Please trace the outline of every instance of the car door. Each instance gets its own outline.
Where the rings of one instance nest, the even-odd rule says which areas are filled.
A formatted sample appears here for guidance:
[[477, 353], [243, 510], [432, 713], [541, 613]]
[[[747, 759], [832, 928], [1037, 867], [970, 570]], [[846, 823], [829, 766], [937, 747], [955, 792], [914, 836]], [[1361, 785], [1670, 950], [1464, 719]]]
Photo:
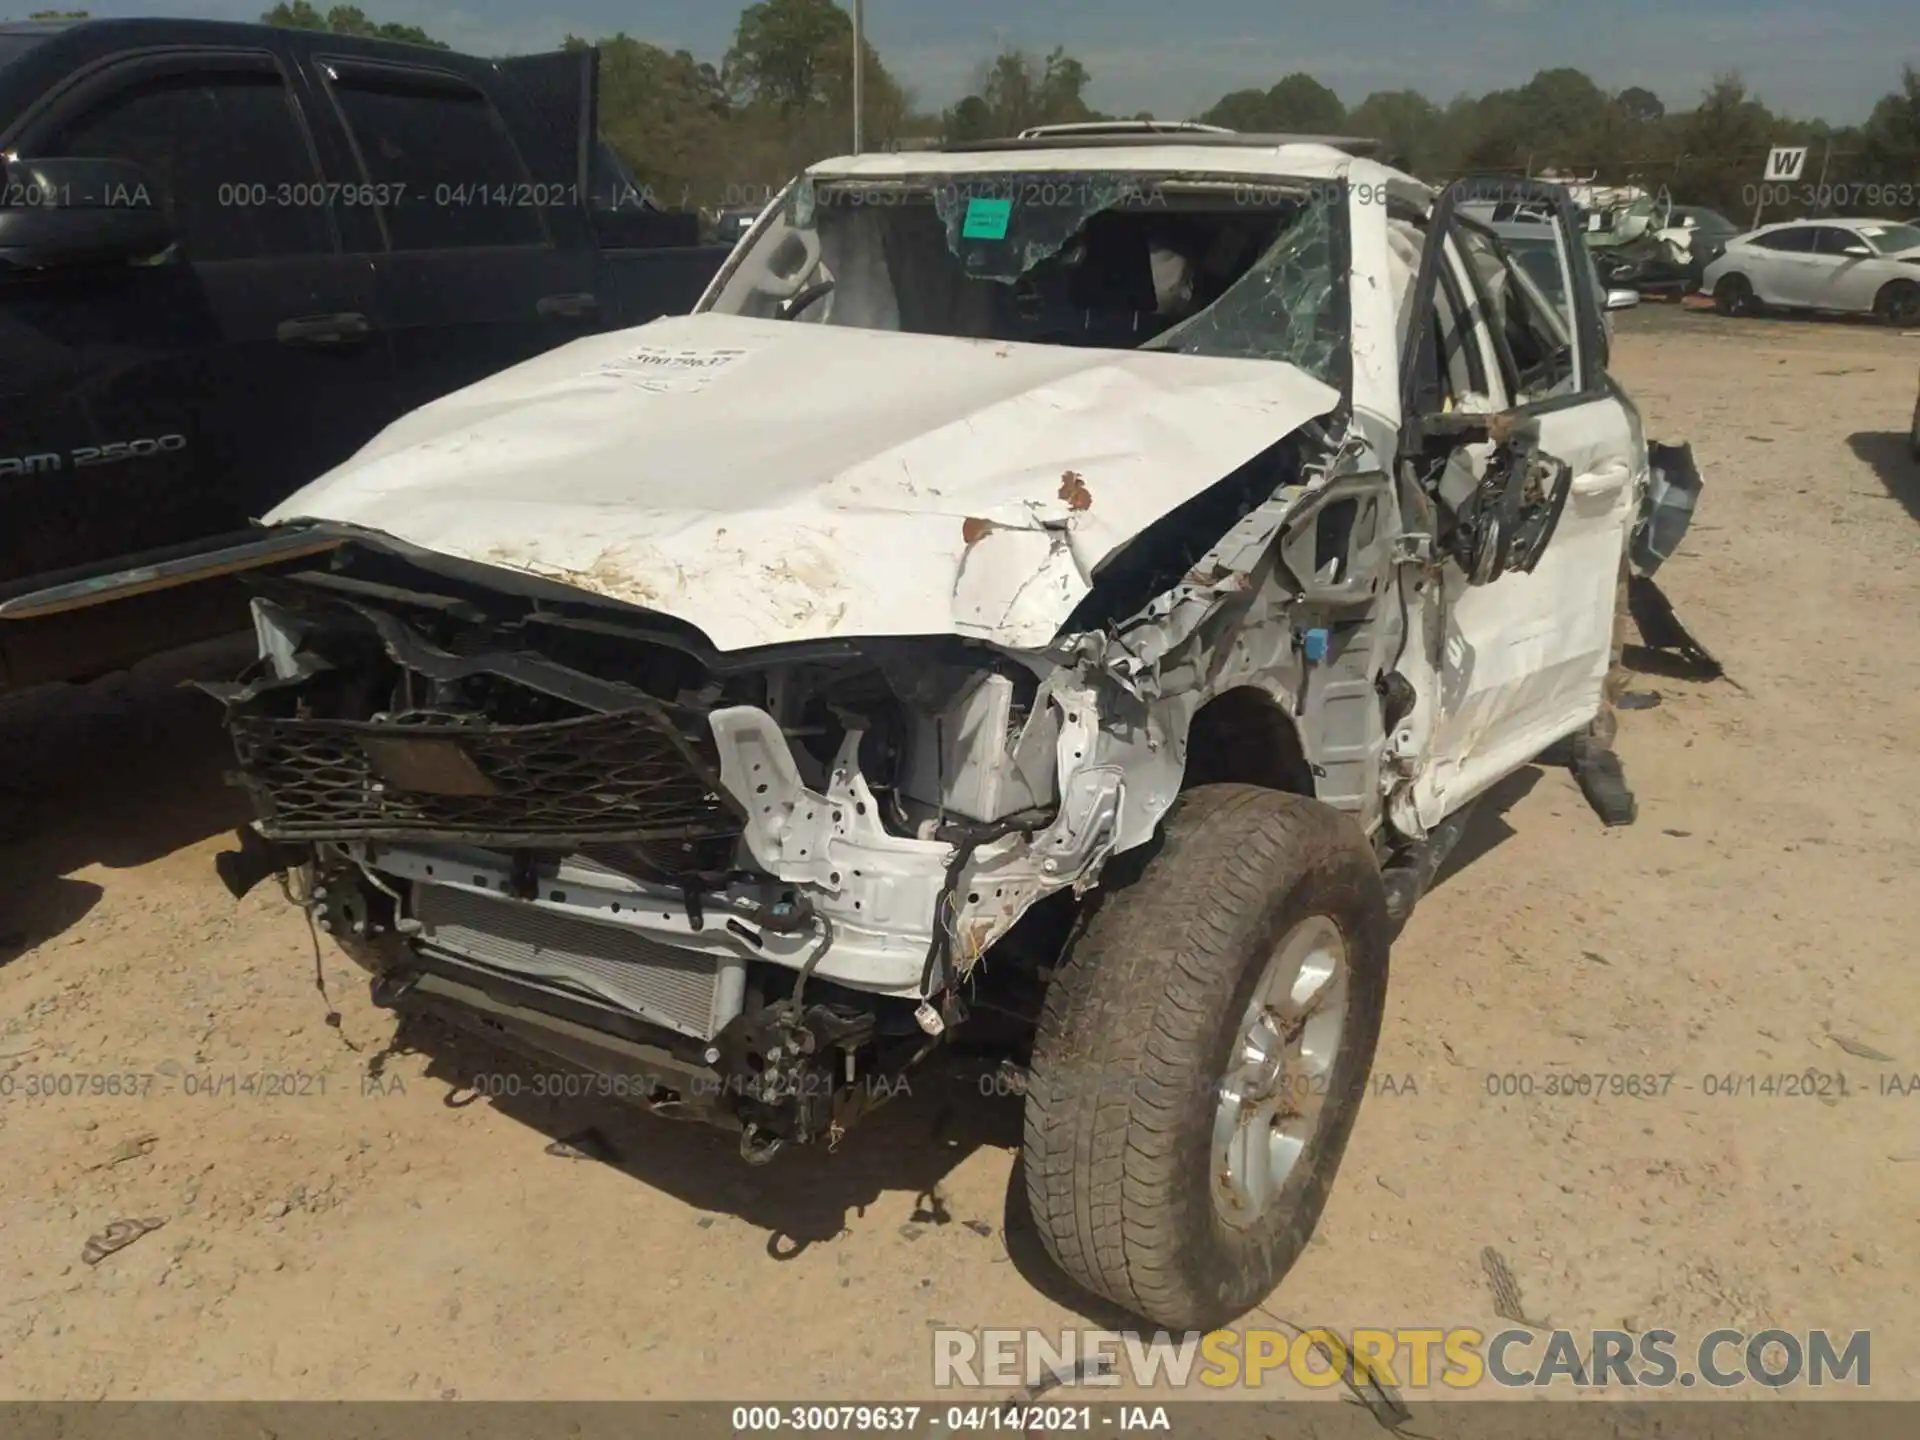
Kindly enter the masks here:
[[1861, 312], [1871, 310], [1877, 292], [1884, 279], [1885, 266], [1880, 263], [1878, 253], [1863, 235], [1852, 229], [1837, 225], [1815, 226], [1815, 251], [1820, 263], [1817, 286], [1809, 303], [1820, 309], [1845, 312]]
[[[1437, 581], [1424, 591], [1423, 633], [1437, 637], [1438, 682], [1412, 795], [1420, 822], [1431, 826], [1597, 714], [1610, 661], [1617, 585], [1644, 455], [1636, 456], [1633, 421], [1606, 376], [1598, 296], [1587, 267], [1571, 263], [1581, 242], [1571, 205], [1542, 186], [1567, 289], [1550, 299], [1488, 229], [1453, 214], [1453, 191], [1436, 207], [1412, 304], [1423, 315], [1444, 299], [1442, 275], [1459, 268], [1472, 288], [1473, 343], [1484, 357], [1486, 396], [1442, 397], [1423, 347], [1435, 327], [1413, 326], [1403, 360], [1403, 456], [1417, 482], [1438, 500]], [[1509, 472], [1524, 503], [1505, 510], [1500, 498]]]
[[[577, 171], [552, 164], [535, 173], [498, 104], [472, 80], [450, 69], [327, 55], [319, 59], [324, 86], [344, 125], [359, 166], [384, 199], [377, 209], [380, 251], [373, 256], [379, 318], [393, 345], [396, 371], [395, 410], [411, 409], [594, 329], [600, 300], [594, 292], [595, 254], [582, 237], [571, 245], [559, 244], [551, 214], [569, 218], [581, 208]], [[547, 158], [546, 122], [534, 119], [520, 129], [538, 158]]]
[[92, 437], [58, 472], [35, 476], [27, 505], [16, 490], [9, 510], [27, 515], [42, 573], [103, 565], [142, 552], [232, 534], [368, 438], [354, 422], [391, 380], [386, 351], [371, 339], [371, 267], [344, 254], [323, 196], [311, 142], [283, 58], [264, 48], [172, 48], [121, 55], [76, 83], [13, 143], [22, 155], [123, 158], [140, 164], [168, 203], [178, 242], [160, 264], [44, 271], [31, 286], [34, 320], [46, 342], [65, 351], [71, 388], [64, 402], [83, 415]]
[[1752, 265], [1750, 277], [1755, 293], [1763, 303], [1792, 308], [1812, 307], [1819, 292], [1823, 261], [1814, 252], [1815, 226], [1789, 226], [1754, 237], [1750, 243], [1757, 248], [1756, 262]]

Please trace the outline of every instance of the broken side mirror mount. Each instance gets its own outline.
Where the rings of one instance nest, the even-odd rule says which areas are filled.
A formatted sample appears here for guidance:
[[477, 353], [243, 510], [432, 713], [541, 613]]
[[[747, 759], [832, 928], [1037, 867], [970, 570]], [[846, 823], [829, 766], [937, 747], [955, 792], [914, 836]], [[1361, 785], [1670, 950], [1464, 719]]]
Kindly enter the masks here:
[[[1424, 418], [1419, 426], [1423, 437], [1449, 445], [1445, 461], [1437, 467], [1429, 486], [1442, 518], [1438, 549], [1458, 563], [1471, 585], [1486, 585], [1510, 573], [1530, 573], [1538, 564], [1556, 529], [1572, 489], [1572, 467], [1538, 449], [1538, 424], [1511, 411], [1491, 414], [1449, 412]], [[1481, 464], [1467, 448], [1481, 443], [1492, 447]]]
[[1297, 583], [1296, 595], [1302, 603], [1333, 606], [1363, 603], [1374, 597], [1388, 574], [1390, 541], [1382, 523], [1389, 478], [1384, 472], [1370, 471], [1334, 477], [1317, 493], [1307, 498], [1288, 516], [1280, 545], [1280, 558]]

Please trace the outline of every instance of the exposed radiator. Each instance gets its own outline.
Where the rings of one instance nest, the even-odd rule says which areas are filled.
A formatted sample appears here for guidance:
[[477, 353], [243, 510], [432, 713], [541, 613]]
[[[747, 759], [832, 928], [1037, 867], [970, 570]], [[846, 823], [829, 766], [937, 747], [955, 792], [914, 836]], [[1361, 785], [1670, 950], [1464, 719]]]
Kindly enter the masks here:
[[740, 1007], [740, 984], [723, 984], [728, 970], [742, 979], [736, 967], [707, 955], [667, 945], [619, 926], [580, 919], [524, 902], [479, 895], [446, 886], [416, 883], [413, 896], [414, 915], [423, 927], [419, 939], [429, 947], [471, 962], [620, 1007], [647, 1020], [700, 1039], [711, 1039]]

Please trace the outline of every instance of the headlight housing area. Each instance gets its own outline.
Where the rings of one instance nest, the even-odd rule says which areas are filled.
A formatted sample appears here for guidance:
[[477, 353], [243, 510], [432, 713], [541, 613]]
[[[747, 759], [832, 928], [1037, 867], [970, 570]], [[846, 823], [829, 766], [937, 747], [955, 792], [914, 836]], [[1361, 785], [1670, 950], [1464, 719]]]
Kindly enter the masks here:
[[1058, 710], [1039, 702], [1041, 672], [987, 646], [947, 637], [782, 648], [743, 659], [709, 653], [673, 629], [449, 593], [421, 576], [379, 592], [321, 574], [264, 580], [255, 609], [262, 659], [240, 686], [222, 688], [244, 778], [255, 799], [260, 831], [271, 840], [449, 841], [516, 848], [634, 847], [664, 874], [717, 871], [752, 863], [738, 843], [768, 780], [749, 771], [727, 783], [715, 717], [733, 716], [725, 735], [744, 734], [741, 716], [760, 716], [781, 739], [782, 762], [803, 789], [825, 794], [836, 771], [862, 779], [884, 833], [922, 839], [947, 822], [995, 822], [1054, 802]]

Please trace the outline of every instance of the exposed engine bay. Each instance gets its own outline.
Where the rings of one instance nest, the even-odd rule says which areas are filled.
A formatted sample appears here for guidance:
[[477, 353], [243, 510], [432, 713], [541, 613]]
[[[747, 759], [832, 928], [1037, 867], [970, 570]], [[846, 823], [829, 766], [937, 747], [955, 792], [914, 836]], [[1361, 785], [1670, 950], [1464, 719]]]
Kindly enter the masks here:
[[[1590, 334], [1552, 311], [1492, 240], [1479, 270], [1430, 240], [1390, 177], [1350, 191], [1288, 183], [1237, 210], [1231, 182], [1186, 175], [1163, 210], [1101, 181], [1064, 206], [1054, 184], [1032, 206], [913, 178], [854, 189], [889, 206], [802, 186], [749, 237], [696, 314], [576, 342], [416, 410], [274, 513], [336, 539], [325, 567], [256, 581], [257, 664], [220, 694], [257, 819], [222, 868], [235, 893], [280, 873], [315, 923], [372, 972], [379, 1003], [437, 1014], [623, 1082], [631, 1099], [739, 1128], [748, 1159], [838, 1134], [956, 1028], [1021, 991], [1031, 1031], [1053, 962], [1095, 888], [1123, 889], [1190, 788], [1226, 785], [1289, 793], [1335, 815], [1350, 851], [1382, 868], [1383, 923], [1402, 924], [1487, 786], [1595, 719], [1628, 529], [1648, 486], [1648, 450], [1632, 406], [1602, 385]], [[1648, 549], [1671, 553], [1698, 485], [1677, 463]]]
[[1022, 652], [952, 635], [817, 641], [723, 654], [690, 626], [550, 585], [500, 589], [494, 575], [361, 538], [335, 551], [329, 568], [257, 581], [260, 661], [237, 685], [218, 688], [259, 819], [228, 870], [237, 890], [275, 871], [297, 871], [314, 922], [375, 972], [385, 1001], [441, 999], [528, 1029], [536, 1045], [606, 1070], [610, 1045], [655, 1088], [650, 1098], [740, 1125], [748, 1153], [833, 1134], [874, 1090], [873, 1076], [902, 1072], [965, 1016], [984, 959], [1044, 897], [1091, 889], [1110, 856], [1148, 841], [1185, 782], [1220, 766], [1211, 750], [1260, 708], [1340, 717], [1305, 736], [1322, 763], [1275, 749], [1276, 781], [1361, 810], [1382, 765], [1388, 709], [1412, 703], [1406, 684], [1384, 708], [1370, 679], [1400, 637], [1365, 618], [1383, 584], [1391, 489], [1354, 442], [1311, 425], [1150, 528], [1105, 567], [1054, 645]]

